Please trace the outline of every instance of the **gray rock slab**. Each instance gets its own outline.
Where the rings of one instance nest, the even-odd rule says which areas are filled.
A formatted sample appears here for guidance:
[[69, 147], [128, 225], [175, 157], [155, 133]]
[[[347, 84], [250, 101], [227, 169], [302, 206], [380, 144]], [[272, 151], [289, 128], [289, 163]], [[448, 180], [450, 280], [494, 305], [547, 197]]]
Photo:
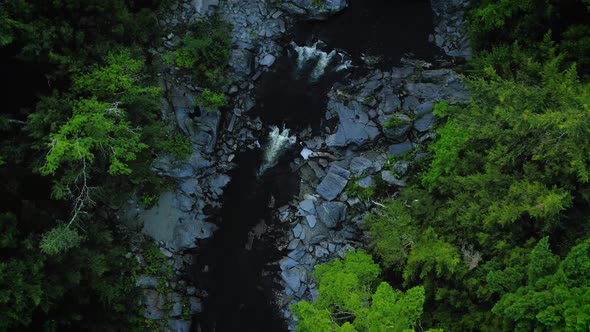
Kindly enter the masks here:
[[390, 154], [395, 156], [404, 154], [411, 151], [414, 147], [413, 143], [409, 141], [405, 141], [405, 142], [394, 144], [389, 147], [388, 152]]
[[298, 224], [292, 229], [293, 233], [296, 238], [299, 238], [304, 230], [303, 231], [303, 227], [299, 224]]
[[306, 280], [307, 274], [306, 269], [301, 266], [297, 266], [290, 269], [281, 272], [281, 277], [287, 287], [294, 293], [298, 291], [301, 285], [301, 281]]
[[265, 56], [260, 59], [259, 64], [263, 66], [269, 67], [275, 62], [276, 58], [276, 57], [271, 54], [266, 54]]
[[421, 115], [432, 112], [434, 108], [434, 103], [430, 102], [426, 102], [426, 103], [421, 104], [413, 110], [416, 115]]
[[380, 133], [380, 132], [377, 126], [373, 121], [369, 119], [368, 115], [363, 111], [358, 103], [354, 102], [349, 106], [345, 106], [340, 103], [334, 103], [339, 119], [338, 126], [335, 133], [329, 136], [326, 140], [326, 145], [333, 147], [343, 147], [352, 144], [359, 146], [372, 142]]
[[426, 113], [419, 119], [415, 121], [414, 126], [415, 129], [420, 132], [424, 132], [428, 130], [433, 126], [434, 122], [434, 117], [433, 113]]
[[340, 175], [342, 173], [337, 170], [337, 168], [335, 172], [335, 166], [332, 166], [330, 170], [326, 176], [322, 181], [317, 188], [317, 192], [326, 200], [330, 201], [336, 198], [342, 191], [346, 186], [348, 182], [347, 178]]
[[316, 213], [316, 210], [313, 201], [310, 199], [305, 199], [299, 203], [299, 207], [302, 213], [302, 215], [312, 214], [312, 215]]
[[380, 105], [379, 108], [384, 114], [391, 114], [397, 111], [401, 108], [401, 103], [400, 99], [396, 96], [392, 94], [387, 94], [383, 99], [383, 100]]
[[159, 281], [159, 278], [149, 275], [138, 275], [136, 279], [136, 286], [140, 288], [154, 288], [158, 285]]
[[394, 165], [393, 167], [393, 171], [399, 176], [405, 176], [408, 172], [409, 168], [411, 167], [412, 163], [408, 161], [397, 161]]
[[140, 211], [137, 218], [143, 222], [143, 233], [153, 238], [155, 241], [164, 243], [165, 247], [174, 252], [178, 252], [187, 249], [196, 247], [195, 240], [210, 237], [216, 229], [215, 225], [205, 221], [205, 216], [197, 214], [193, 211], [187, 212], [181, 210], [181, 206], [176, 194], [172, 192], [165, 192], [160, 195], [159, 202], [149, 209]]
[[[390, 116], [385, 119], [383, 117], [379, 119], [382, 119], [381, 124], [383, 127], [383, 132], [386, 137], [392, 140], [401, 140], [405, 139], [412, 127], [411, 123], [411, 119], [406, 115], [401, 113], [397, 113]], [[389, 124], [392, 119], [391, 117], [394, 117], [393, 120], [400, 123], [400, 125], [390, 126]]]
[[356, 182], [360, 187], [365, 188], [365, 189], [370, 187], [374, 184], [372, 176], [369, 176], [365, 177], [356, 181]]
[[320, 6], [314, 0], [287, 0], [281, 2], [281, 8], [292, 14], [301, 16], [305, 19], [312, 20], [324, 20], [346, 8], [348, 4], [348, 0], [330, 0], [322, 2]]
[[392, 172], [385, 170], [381, 172], [381, 176], [382, 180], [390, 185], [399, 187], [403, 187], [407, 184], [402, 179], [398, 179]]
[[412, 96], [432, 101], [436, 101], [440, 100], [439, 90], [441, 90], [441, 86], [436, 84], [430, 83], [407, 83], [405, 87], [408, 93]]
[[339, 224], [342, 221], [346, 218], [347, 208], [346, 204], [339, 202], [324, 202], [317, 208], [320, 221], [330, 228], [336, 228]]
[[299, 265], [299, 263], [293, 259], [289, 257], [283, 257], [279, 262], [280, 269], [282, 270], [286, 270], [290, 269], [295, 266]]
[[373, 162], [370, 160], [361, 156], [352, 159], [350, 165], [350, 170], [352, 174], [357, 176], [366, 173], [371, 173], [373, 170]]
[[308, 224], [310, 228], [314, 228], [317, 222], [317, 217], [314, 215], [307, 215], [306, 217]]
[[146, 308], [144, 315], [145, 318], [152, 319], [159, 319], [163, 318], [165, 314], [164, 311], [164, 307], [166, 303], [166, 300], [164, 296], [155, 290], [149, 289], [143, 290], [143, 303], [145, 304]]
[[169, 319], [168, 322], [169, 331], [174, 332], [190, 332], [191, 330], [191, 321], [180, 320], [176, 319]]

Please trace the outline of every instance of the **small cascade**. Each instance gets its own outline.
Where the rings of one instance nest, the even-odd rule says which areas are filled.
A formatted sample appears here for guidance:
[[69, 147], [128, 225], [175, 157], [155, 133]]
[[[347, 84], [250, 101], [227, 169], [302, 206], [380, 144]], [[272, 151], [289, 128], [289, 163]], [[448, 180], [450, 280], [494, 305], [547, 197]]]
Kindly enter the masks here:
[[290, 42], [297, 54], [297, 71], [300, 72], [311, 60], [315, 59], [320, 51], [316, 48], [319, 42], [314, 43], [314, 45], [310, 46], [299, 46], [294, 42]]
[[[327, 69], [338, 71], [344, 70], [352, 67], [350, 59], [345, 61], [345, 55], [335, 50], [330, 51], [329, 53], [319, 48], [324, 43], [321, 41], [317, 41], [311, 46], [300, 46], [293, 42], [291, 44], [296, 52], [297, 54], [297, 74], [300, 75], [306, 69], [310, 68], [311, 72], [309, 78], [312, 81], [317, 81], [326, 73]], [[338, 65], [332, 65], [338, 55], [340, 59]]]
[[289, 129], [285, 128], [281, 131], [277, 126], [273, 126], [271, 131], [268, 137], [268, 142], [265, 147], [263, 157], [263, 162], [258, 171], [259, 176], [263, 174], [266, 170], [274, 166], [278, 163], [280, 155], [288, 148], [292, 145], [296, 143], [297, 140], [295, 136], [289, 136]]
[[337, 54], [335, 50], [333, 50], [329, 53], [323, 52], [319, 52], [318, 57], [317, 63], [313, 70], [311, 74], [311, 79], [315, 81], [319, 79], [325, 72], [326, 68], [334, 57]]

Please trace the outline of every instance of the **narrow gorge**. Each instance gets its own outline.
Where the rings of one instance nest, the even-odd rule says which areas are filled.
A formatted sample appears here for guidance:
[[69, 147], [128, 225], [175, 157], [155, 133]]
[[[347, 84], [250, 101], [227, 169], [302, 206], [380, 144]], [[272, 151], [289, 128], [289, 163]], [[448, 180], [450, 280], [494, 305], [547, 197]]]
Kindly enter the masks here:
[[[429, 1], [329, 0], [320, 5], [310, 0], [269, 1], [251, 0], [185, 0], [157, 13], [157, 20], [164, 33], [160, 45], [147, 50], [159, 71], [155, 75], [163, 93], [159, 114], [166, 125], [187, 138], [190, 148], [186, 160], [169, 153], [160, 154], [148, 167], [168, 184], [152, 203], [134, 191], [122, 207], [104, 208], [100, 218], [119, 220], [128, 251], [127, 257], [141, 266], [134, 285], [141, 291], [142, 316], [151, 328], [169, 331], [292, 331], [296, 323], [289, 305], [303, 299], [313, 299], [318, 292], [312, 276], [313, 266], [344, 255], [348, 250], [364, 248], [364, 236], [359, 224], [373, 203], [362, 195], [362, 190], [372, 190], [377, 184], [391, 194], [401, 187], [413, 160], [406, 160], [390, 165], [388, 155], [401, 155], [431, 138], [432, 104], [442, 100], [463, 100], [465, 92], [458, 76], [447, 68], [469, 55], [463, 24], [466, 2]], [[203, 90], [191, 74], [168, 59], [182, 45], [185, 26], [215, 16], [231, 24], [231, 45], [228, 80], [224, 88], [230, 104], [211, 110], [196, 105]], [[41, 95], [53, 88], [30, 66], [28, 77]], [[2, 66], [7, 75], [25, 71], [16, 61]], [[45, 180], [31, 179], [43, 184], [42, 201], [50, 198]], [[23, 95], [16, 100], [35, 100], [35, 96]], [[26, 90], [15, 84], [10, 94]]]

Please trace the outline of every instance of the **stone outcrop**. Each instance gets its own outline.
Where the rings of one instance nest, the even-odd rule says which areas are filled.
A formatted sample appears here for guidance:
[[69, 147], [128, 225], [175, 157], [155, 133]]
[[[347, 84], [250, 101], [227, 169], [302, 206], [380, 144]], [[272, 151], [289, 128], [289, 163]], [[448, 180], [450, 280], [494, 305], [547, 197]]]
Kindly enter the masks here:
[[[469, 95], [464, 84], [456, 73], [447, 69], [426, 69], [432, 64], [405, 59], [401, 67], [385, 71], [376, 70], [364, 77], [334, 88], [329, 92], [325, 116], [326, 121], [333, 124], [324, 128], [319, 136], [304, 138], [307, 159], [295, 159], [293, 168], [298, 169], [302, 180], [298, 201], [277, 210], [277, 218], [291, 228], [284, 239], [285, 256], [278, 262], [280, 270], [278, 277], [284, 285], [284, 291], [279, 297], [279, 303], [291, 330], [296, 325], [288, 305], [302, 299], [313, 300], [317, 294], [316, 285], [312, 277], [314, 266], [330, 259], [343, 257], [345, 252], [362, 246], [363, 232], [358, 228], [362, 219], [370, 209], [377, 206], [370, 197], [365, 197], [348, 188], [356, 186], [364, 190], [370, 190], [378, 184], [393, 192], [404, 187], [412, 174], [411, 169], [415, 161], [422, 157], [424, 152], [419, 152], [421, 143], [432, 138], [430, 130], [436, 121], [432, 111], [436, 103], [445, 100], [452, 104], [467, 102]], [[389, 160], [392, 155], [398, 160], [394, 163]]]
[[472, 54], [467, 31], [467, 24], [465, 15], [470, 5], [471, 1], [467, 0], [431, 0], [432, 7], [435, 18], [435, 28], [434, 43], [439, 47], [444, 50], [447, 55], [454, 57], [470, 58]]
[[288, 12], [309, 20], [324, 20], [348, 7], [348, 0], [288, 0], [282, 2], [281, 7]]

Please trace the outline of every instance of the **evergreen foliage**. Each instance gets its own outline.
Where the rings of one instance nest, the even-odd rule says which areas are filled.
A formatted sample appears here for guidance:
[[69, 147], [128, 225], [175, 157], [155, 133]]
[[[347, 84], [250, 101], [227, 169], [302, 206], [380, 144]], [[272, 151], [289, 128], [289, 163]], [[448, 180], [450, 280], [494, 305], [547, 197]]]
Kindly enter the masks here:
[[231, 43], [231, 26], [217, 15], [213, 15], [203, 20], [198, 21], [188, 28], [188, 32], [174, 53], [174, 57], [176, 65], [182, 68], [189, 69], [195, 76], [196, 80], [208, 88], [214, 90], [219, 90], [225, 83], [225, 79], [230, 55]]
[[[398, 198], [385, 204], [366, 219], [366, 226], [371, 235], [371, 250], [392, 274], [394, 280], [403, 280], [406, 287], [424, 286], [425, 290], [424, 326], [440, 326], [446, 330], [481, 331], [552, 331], [556, 330], [587, 331], [589, 299], [583, 269], [589, 256], [586, 250], [589, 234], [590, 188], [590, 86], [581, 79], [577, 70], [586, 57], [563, 49], [575, 47], [568, 40], [568, 31], [580, 29], [575, 20], [556, 34], [538, 27], [553, 20], [567, 5], [540, 6], [538, 1], [485, 1], [472, 14], [477, 53], [465, 78], [472, 93], [472, 99], [465, 105], [437, 104], [434, 111], [442, 123], [437, 129], [437, 140], [429, 146], [430, 156], [420, 173], [419, 182], [404, 189]], [[576, 260], [576, 267], [564, 268], [565, 262]], [[517, 34], [506, 33], [507, 27], [516, 27]], [[579, 45], [584, 48], [584, 37], [578, 33]], [[478, 39], [490, 44], [478, 44]]]
[[406, 293], [393, 289], [388, 283], [379, 281], [380, 267], [374, 263], [370, 255], [362, 251], [348, 252], [343, 260], [337, 260], [317, 266], [314, 275], [318, 283], [318, 295], [316, 301], [312, 303], [304, 301], [295, 304], [292, 308], [299, 322], [295, 331], [315, 332], [334, 331], [406, 331], [411, 330], [415, 327], [421, 316], [424, 299], [424, 287], [418, 287], [410, 288]]

